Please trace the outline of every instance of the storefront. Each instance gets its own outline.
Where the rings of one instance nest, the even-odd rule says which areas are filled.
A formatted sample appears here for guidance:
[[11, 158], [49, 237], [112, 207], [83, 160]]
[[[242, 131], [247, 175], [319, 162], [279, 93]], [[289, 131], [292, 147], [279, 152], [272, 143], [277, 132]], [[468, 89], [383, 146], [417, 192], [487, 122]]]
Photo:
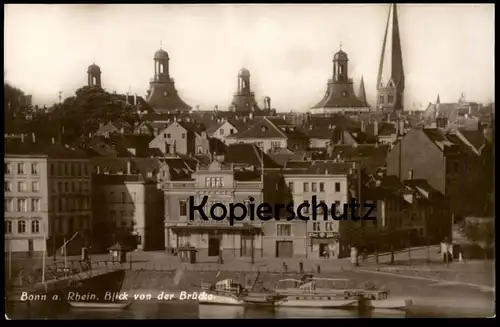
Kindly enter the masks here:
[[335, 259], [339, 258], [340, 252], [340, 247], [338, 233], [330, 232], [308, 232], [309, 245], [309, 249], [308, 258], [313, 259], [326, 258]]

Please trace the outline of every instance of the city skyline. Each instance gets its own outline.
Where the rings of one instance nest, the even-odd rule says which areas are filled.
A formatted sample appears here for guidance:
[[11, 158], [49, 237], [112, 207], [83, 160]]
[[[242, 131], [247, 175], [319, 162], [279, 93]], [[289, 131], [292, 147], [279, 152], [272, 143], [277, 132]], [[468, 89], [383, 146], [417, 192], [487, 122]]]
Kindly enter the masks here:
[[[33, 95], [34, 103], [49, 104], [57, 101], [60, 90], [65, 98], [73, 94], [76, 89], [87, 84], [86, 68], [95, 61], [102, 71], [102, 86], [110, 92], [145, 94], [153, 74], [153, 53], [161, 47], [170, 54], [170, 71], [180, 95], [189, 105], [211, 110], [216, 104], [222, 110], [226, 110], [235, 91], [238, 70], [243, 67], [251, 71], [251, 84], [258, 103], [262, 104], [265, 96], [271, 96], [273, 107], [280, 111], [305, 111], [321, 99], [325, 92], [327, 79], [331, 78], [333, 54], [341, 47], [349, 56], [349, 77], [354, 79], [356, 93], [363, 75], [368, 102], [375, 107], [376, 81], [384, 30], [390, 5], [380, 5], [11, 5], [5, 6], [5, 80]], [[463, 91], [467, 99], [482, 102], [494, 101], [494, 5], [398, 5], [403, 54], [403, 63], [406, 77], [405, 106], [411, 108], [414, 103], [424, 106], [440, 95], [441, 102], [455, 102]], [[35, 51], [28, 51], [26, 44], [38, 47]]]

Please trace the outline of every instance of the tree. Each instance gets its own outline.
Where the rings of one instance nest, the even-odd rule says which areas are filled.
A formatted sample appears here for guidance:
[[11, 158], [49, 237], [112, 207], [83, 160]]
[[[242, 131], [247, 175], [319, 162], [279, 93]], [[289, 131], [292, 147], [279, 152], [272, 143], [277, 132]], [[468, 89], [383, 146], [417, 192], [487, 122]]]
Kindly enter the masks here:
[[[56, 135], [52, 135], [52, 137], [58, 136], [62, 133], [66, 141], [70, 142], [74, 141], [80, 137], [95, 132], [98, 128], [100, 123], [106, 123], [110, 121], [119, 121], [126, 122], [133, 125], [138, 118], [133, 107], [122, 99], [120, 95], [110, 94], [100, 87], [90, 86], [86, 86], [76, 90], [75, 95], [67, 98], [61, 103], [55, 105], [50, 109], [48, 114], [38, 116], [36, 122], [37, 126], [41, 126], [49, 134], [55, 131]], [[38, 124], [43, 121], [45, 125]], [[44, 131], [39, 132], [44, 133]]]

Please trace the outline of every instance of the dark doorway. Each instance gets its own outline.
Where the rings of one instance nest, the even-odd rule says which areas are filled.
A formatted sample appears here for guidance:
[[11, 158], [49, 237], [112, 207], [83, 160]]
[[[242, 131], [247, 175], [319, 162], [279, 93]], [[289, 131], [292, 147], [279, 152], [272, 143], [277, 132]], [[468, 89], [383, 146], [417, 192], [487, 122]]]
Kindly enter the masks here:
[[252, 236], [250, 235], [242, 234], [241, 237], [241, 256], [244, 257], [250, 257], [252, 254], [252, 249], [253, 251], [252, 244]]
[[284, 258], [288, 258], [293, 257], [293, 242], [291, 241], [277, 241], [276, 244], [276, 257]]
[[325, 255], [325, 251], [327, 252], [329, 251], [328, 244], [319, 244], [319, 252], [320, 256], [324, 256]]
[[220, 239], [218, 235], [210, 235], [209, 237], [208, 252], [208, 256], [219, 256], [220, 254]]

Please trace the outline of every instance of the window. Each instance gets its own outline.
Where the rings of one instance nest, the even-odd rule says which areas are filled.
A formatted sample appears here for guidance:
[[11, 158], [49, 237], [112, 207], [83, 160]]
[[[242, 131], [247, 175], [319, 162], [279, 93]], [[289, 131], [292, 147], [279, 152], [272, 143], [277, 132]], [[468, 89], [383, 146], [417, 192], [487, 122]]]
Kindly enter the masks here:
[[39, 233], [40, 231], [40, 222], [37, 220], [33, 220], [31, 223], [31, 232], [34, 233]]
[[136, 193], [135, 192], [131, 192], [132, 201], [135, 203], [136, 201]]
[[314, 222], [313, 225], [313, 231], [318, 232], [316, 231], [320, 231], [320, 223], [318, 222]]
[[50, 175], [53, 176], [55, 175], [55, 168], [54, 164], [50, 164]]
[[4, 184], [4, 192], [11, 192], [11, 183], [7, 181], [5, 181]]
[[277, 224], [277, 236], [291, 236], [291, 224]]
[[309, 192], [309, 184], [306, 182], [304, 182], [303, 185], [303, 192]]
[[324, 183], [322, 182], [318, 184], [320, 185], [319, 186], [320, 192], [325, 192]]
[[311, 184], [311, 191], [313, 192], [317, 192], [317, 183], [313, 182]]
[[335, 185], [335, 192], [340, 192], [341, 190], [341, 184], [338, 182], [336, 182]]
[[388, 94], [388, 103], [391, 104], [392, 104], [394, 100], [394, 96], [392, 94]]
[[60, 192], [64, 192], [63, 187], [63, 183], [62, 182], [58, 182], [58, 191]]
[[4, 211], [7, 212], [11, 212], [12, 210], [13, 200], [11, 199], [4, 199]]
[[18, 182], [18, 191], [21, 192], [25, 192], [26, 190], [26, 186], [25, 182]]
[[187, 214], [187, 202], [184, 200], [180, 200], [179, 202], [179, 206], [180, 216], [186, 216]]
[[328, 233], [328, 231], [333, 231], [333, 223], [331, 222], [325, 222], [325, 229]]
[[18, 233], [26, 233], [26, 222], [24, 220], [20, 220], [19, 222], [18, 220]]
[[200, 154], [203, 152], [203, 147], [201, 146], [197, 146], [197, 153]]
[[222, 177], [206, 177], [205, 180], [205, 187], [210, 188], [219, 188], [224, 187], [224, 182]]
[[62, 230], [62, 222], [60, 218], [56, 218], [55, 221], [55, 229], [56, 233], [60, 233]]
[[68, 182], [64, 182], [64, 192], [70, 192]]
[[17, 167], [18, 173], [19, 174], [24, 174], [24, 163], [18, 163]]
[[69, 169], [68, 164], [63, 164], [64, 168], [64, 175], [67, 176], [69, 175]]
[[222, 137], [224, 134], [224, 129], [221, 128], [219, 131], [219, 133]]
[[288, 185], [289, 189], [293, 194], [294, 188], [294, 183], [293, 182], [289, 182]]
[[28, 212], [28, 205], [27, 207], [28, 201], [27, 203], [26, 199], [17, 199], [17, 211], [22, 212]]
[[31, 199], [31, 210], [32, 212], [36, 212], [40, 211], [40, 199]]
[[33, 181], [35, 182], [32, 182], [32, 192], [39, 192], [39, 183], [37, 181]]
[[11, 167], [10, 163], [4, 163], [4, 174], [11, 174]]
[[108, 197], [108, 201], [110, 202], [114, 202], [114, 192], [109, 192]]
[[233, 135], [234, 133], [234, 129], [231, 128], [230, 131], [230, 135]]
[[309, 211], [310, 207], [309, 202], [308, 200], [304, 200], [304, 205], [305, 203], [304, 209], [302, 211], [305, 213], [309, 213]]
[[167, 136], [167, 133], [164, 133], [163, 135], [163, 139], [164, 137], [166, 140]]
[[76, 172], [77, 176], [81, 176], [82, 174], [82, 165], [80, 164], [76, 164], [76, 169], [77, 167]]
[[184, 133], [182, 133], [182, 139], [185, 139], [186, 138], [186, 134]]
[[5, 220], [4, 226], [4, 230], [5, 234], [11, 234], [12, 232], [12, 221], [8, 220], [6, 222]]
[[271, 141], [271, 149], [278, 149], [282, 146], [280, 146], [280, 141]]
[[170, 139], [171, 138], [171, 134], [169, 133], [168, 133], [164, 136], [166, 136], [166, 138]]
[[81, 219], [81, 226], [82, 230], [86, 230], [88, 229], [87, 222], [87, 218], [84, 216], [82, 216]]
[[379, 104], [384, 104], [384, 96], [382, 93], [379, 98]]
[[88, 174], [89, 168], [85, 163], [83, 167], [84, 171], [84, 176], [87, 176]]
[[121, 192], [121, 203], [126, 203], [127, 201], [126, 197], [126, 193], [125, 192]]
[[31, 166], [31, 174], [36, 175], [38, 175], [39, 171], [38, 173], [38, 164], [36, 163], [32, 163]]

